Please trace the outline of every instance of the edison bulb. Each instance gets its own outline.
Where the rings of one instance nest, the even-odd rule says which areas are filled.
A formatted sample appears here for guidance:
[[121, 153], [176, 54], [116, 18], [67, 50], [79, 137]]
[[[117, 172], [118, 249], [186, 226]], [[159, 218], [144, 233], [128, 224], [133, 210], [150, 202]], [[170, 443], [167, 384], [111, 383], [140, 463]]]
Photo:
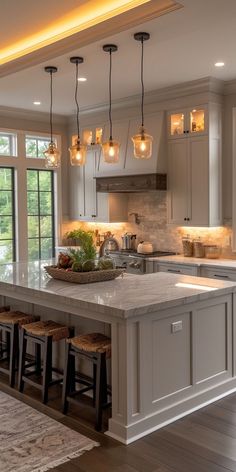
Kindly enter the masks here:
[[152, 147], [153, 137], [149, 135], [146, 134], [143, 129], [141, 129], [140, 134], [138, 134], [132, 137], [132, 139], [134, 147], [134, 157], [138, 159], [147, 159], [151, 158], [152, 154]]
[[119, 155], [120, 143], [116, 141], [110, 139], [110, 140], [102, 144], [102, 148], [104, 160], [104, 162], [112, 164], [117, 163], [119, 160]]
[[113, 158], [115, 154], [114, 146], [112, 144], [109, 149], [109, 156]]
[[44, 153], [43, 153], [45, 157], [45, 167], [48, 168], [56, 168], [60, 167], [60, 154], [54, 142], [50, 142], [48, 147]]
[[87, 146], [83, 144], [80, 144], [79, 138], [76, 143], [69, 148], [70, 156], [70, 162], [72, 166], [81, 166], [85, 165], [86, 162]]

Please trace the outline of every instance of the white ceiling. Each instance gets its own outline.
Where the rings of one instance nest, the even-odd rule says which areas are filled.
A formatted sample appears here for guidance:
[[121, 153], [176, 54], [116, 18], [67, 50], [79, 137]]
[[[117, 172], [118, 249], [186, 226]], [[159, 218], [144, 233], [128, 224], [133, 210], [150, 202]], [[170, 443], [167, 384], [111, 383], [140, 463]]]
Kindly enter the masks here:
[[[118, 99], [139, 93], [140, 87], [139, 71], [140, 57], [140, 44], [133, 40], [132, 35], [136, 30], [144, 30], [151, 33], [151, 40], [145, 44], [145, 82], [147, 92], [160, 88], [203, 77], [210, 76], [225, 80], [230, 80], [236, 78], [236, 58], [235, 54], [236, 34], [236, 0], [179, 0], [185, 7], [131, 30], [118, 34], [113, 37], [107, 38], [106, 42], [114, 42], [120, 48], [113, 58], [113, 98]], [[46, 63], [8, 76], [0, 79], [0, 105], [32, 110], [48, 111], [49, 85], [48, 78], [43, 69]], [[80, 99], [82, 108], [107, 102], [107, 85], [108, 57], [102, 50], [103, 41], [85, 47], [76, 51], [72, 51], [71, 55], [83, 55], [85, 62], [80, 68], [80, 75], [87, 77], [87, 82], [80, 84]], [[49, 62], [59, 67], [59, 71], [54, 77], [54, 111], [59, 114], [68, 115], [74, 113], [74, 67], [69, 62], [70, 53]], [[225, 61], [225, 67], [221, 69], [216, 69], [213, 64], [219, 60]], [[42, 105], [36, 108], [32, 103], [36, 100], [40, 100]], [[2, 24], [4, 20], [1, 14]]]

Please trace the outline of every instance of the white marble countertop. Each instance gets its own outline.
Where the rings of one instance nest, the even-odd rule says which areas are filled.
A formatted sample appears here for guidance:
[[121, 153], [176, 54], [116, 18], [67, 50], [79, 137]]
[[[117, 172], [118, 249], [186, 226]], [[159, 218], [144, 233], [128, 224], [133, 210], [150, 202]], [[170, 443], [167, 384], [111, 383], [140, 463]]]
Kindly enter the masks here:
[[135, 275], [127, 274], [112, 281], [81, 285], [50, 279], [42, 268], [50, 261], [28, 263], [17, 263], [5, 265], [0, 265], [0, 294], [19, 299], [61, 310], [67, 308], [68, 312], [80, 314], [80, 310], [96, 312], [99, 320], [99, 314], [108, 315], [112, 317], [125, 318], [143, 314], [210, 298], [220, 295], [236, 291], [236, 283], [176, 274], [160, 273], [141, 275]]
[[176, 263], [180, 264], [197, 266], [199, 267], [204, 265], [204, 266], [224, 268], [229, 269], [235, 269], [236, 271], [236, 259], [210, 259], [204, 258], [186, 257], [182, 255], [173, 255], [171, 256], [166, 256], [149, 258], [148, 260], [159, 262], [172, 263]]

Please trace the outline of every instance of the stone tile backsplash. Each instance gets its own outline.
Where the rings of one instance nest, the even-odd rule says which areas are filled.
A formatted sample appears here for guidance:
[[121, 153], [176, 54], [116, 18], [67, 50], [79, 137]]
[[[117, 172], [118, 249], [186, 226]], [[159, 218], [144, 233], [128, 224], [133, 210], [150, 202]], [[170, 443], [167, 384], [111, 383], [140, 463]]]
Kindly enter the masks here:
[[[128, 203], [129, 222], [125, 223], [102, 224], [98, 223], [84, 223], [76, 221], [64, 222], [62, 230], [63, 234], [67, 231], [79, 227], [93, 230], [98, 229], [101, 234], [110, 230], [121, 245], [121, 236], [126, 232], [131, 232], [137, 235], [137, 243], [142, 240], [152, 241], [155, 250], [171, 250], [182, 254], [182, 237], [187, 234], [194, 238], [200, 237], [205, 244], [216, 244], [221, 246], [222, 250], [222, 257], [234, 257], [231, 250], [231, 240], [232, 230], [230, 226], [224, 226], [216, 228], [205, 228], [175, 227], [167, 224], [167, 192], [163, 191], [147, 193], [136, 193], [127, 195], [129, 200]], [[139, 225], [135, 224], [135, 220], [131, 213], [138, 213], [141, 221]]]

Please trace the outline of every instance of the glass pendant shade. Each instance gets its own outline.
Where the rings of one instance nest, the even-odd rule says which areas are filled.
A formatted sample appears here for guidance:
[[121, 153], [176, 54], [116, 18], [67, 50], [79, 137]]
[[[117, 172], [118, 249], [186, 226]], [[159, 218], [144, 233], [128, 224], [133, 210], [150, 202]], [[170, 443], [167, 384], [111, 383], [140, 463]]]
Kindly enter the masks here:
[[144, 127], [144, 98], [145, 94], [144, 85], [144, 41], [149, 40], [151, 34], [143, 32], [134, 34], [134, 40], [141, 42], [141, 118], [141, 122], [140, 133], [132, 137], [132, 140], [134, 148], [134, 158], [139, 159], [147, 159], [151, 158], [152, 154], [152, 150], [153, 138], [151, 135], [146, 134]]
[[47, 150], [43, 153], [45, 157], [45, 167], [48, 168], [56, 168], [60, 167], [60, 154], [57, 148], [55, 143], [52, 140], [49, 145]]
[[69, 148], [70, 156], [70, 162], [72, 166], [84, 166], [86, 162], [87, 146], [83, 144], [80, 144], [79, 139], [76, 143]]
[[153, 137], [141, 131], [140, 133], [132, 137], [132, 139], [134, 147], [134, 157], [137, 159], [147, 159], [151, 158], [152, 154], [152, 149]]
[[102, 148], [104, 160], [104, 162], [112, 164], [117, 163], [119, 160], [119, 156], [120, 144], [118, 141], [112, 140], [108, 140], [110, 141], [105, 142], [102, 144]]

